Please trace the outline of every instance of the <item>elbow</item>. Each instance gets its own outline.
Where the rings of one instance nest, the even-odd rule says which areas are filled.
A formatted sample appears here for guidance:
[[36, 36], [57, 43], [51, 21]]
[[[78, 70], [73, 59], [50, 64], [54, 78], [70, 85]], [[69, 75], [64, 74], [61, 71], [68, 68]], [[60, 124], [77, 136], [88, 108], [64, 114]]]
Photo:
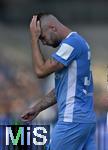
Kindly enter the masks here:
[[35, 72], [38, 78], [40, 79], [45, 77], [45, 75], [43, 71], [41, 70], [35, 70]]
[[40, 73], [37, 73], [37, 77], [40, 79], [44, 78], [46, 76]]

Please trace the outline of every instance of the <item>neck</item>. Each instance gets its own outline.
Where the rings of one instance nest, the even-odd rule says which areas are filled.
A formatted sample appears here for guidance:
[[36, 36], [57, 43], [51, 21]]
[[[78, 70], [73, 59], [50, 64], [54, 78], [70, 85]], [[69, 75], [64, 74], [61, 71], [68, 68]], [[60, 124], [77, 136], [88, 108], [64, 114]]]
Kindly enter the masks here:
[[62, 26], [59, 31], [60, 39], [62, 40], [66, 38], [69, 34], [71, 31], [72, 33], [72, 30], [63, 25]]

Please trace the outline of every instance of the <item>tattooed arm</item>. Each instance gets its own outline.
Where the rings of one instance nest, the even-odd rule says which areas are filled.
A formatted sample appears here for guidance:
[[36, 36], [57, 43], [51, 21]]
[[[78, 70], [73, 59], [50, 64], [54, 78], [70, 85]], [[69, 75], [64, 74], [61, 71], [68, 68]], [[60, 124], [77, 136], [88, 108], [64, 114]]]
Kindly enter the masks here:
[[[39, 41], [35, 41], [35, 45], [33, 41], [32, 43], [33, 50], [32, 52], [33, 62], [34, 70], [38, 77], [39, 78], [43, 78], [54, 72], [63, 68], [64, 66], [64, 65], [58, 62], [52, 58], [50, 58], [45, 61], [41, 53], [39, 46]], [[36, 46], [33, 46], [34, 45]]]
[[31, 121], [32, 120], [42, 111], [55, 104], [56, 104], [55, 92], [54, 88], [52, 91], [47, 94], [49, 95], [47, 95], [42, 98], [41, 98], [35, 102], [35, 104], [24, 113], [21, 117], [23, 121]]
[[[38, 23], [37, 21], [37, 17], [33, 17], [33, 18], [30, 25], [31, 37], [32, 51], [33, 63], [35, 72], [39, 78], [43, 78], [56, 71], [63, 68], [64, 66], [64, 65], [58, 62], [52, 58], [49, 59], [45, 61], [41, 53], [39, 43], [39, 39], [41, 32], [39, 20]], [[36, 25], [36, 21], [37, 23]]]

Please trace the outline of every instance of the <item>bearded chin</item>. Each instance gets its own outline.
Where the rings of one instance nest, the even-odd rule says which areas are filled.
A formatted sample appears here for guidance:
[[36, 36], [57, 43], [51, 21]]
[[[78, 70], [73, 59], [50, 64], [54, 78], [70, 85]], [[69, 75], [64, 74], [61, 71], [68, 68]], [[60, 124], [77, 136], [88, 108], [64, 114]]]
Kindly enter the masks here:
[[61, 42], [62, 41], [57, 41], [51, 46], [55, 48], [59, 46]]

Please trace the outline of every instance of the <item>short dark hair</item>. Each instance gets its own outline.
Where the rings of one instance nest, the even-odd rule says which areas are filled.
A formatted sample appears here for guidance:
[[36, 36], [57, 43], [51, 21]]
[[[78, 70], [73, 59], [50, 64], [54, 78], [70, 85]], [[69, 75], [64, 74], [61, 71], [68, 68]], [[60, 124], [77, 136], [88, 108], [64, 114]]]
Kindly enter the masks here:
[[42, 12], [41, 13], [37, 13], [37, 21], [40, 21], [41, 18], [45, 16], [49, 16], [51, 14]]

